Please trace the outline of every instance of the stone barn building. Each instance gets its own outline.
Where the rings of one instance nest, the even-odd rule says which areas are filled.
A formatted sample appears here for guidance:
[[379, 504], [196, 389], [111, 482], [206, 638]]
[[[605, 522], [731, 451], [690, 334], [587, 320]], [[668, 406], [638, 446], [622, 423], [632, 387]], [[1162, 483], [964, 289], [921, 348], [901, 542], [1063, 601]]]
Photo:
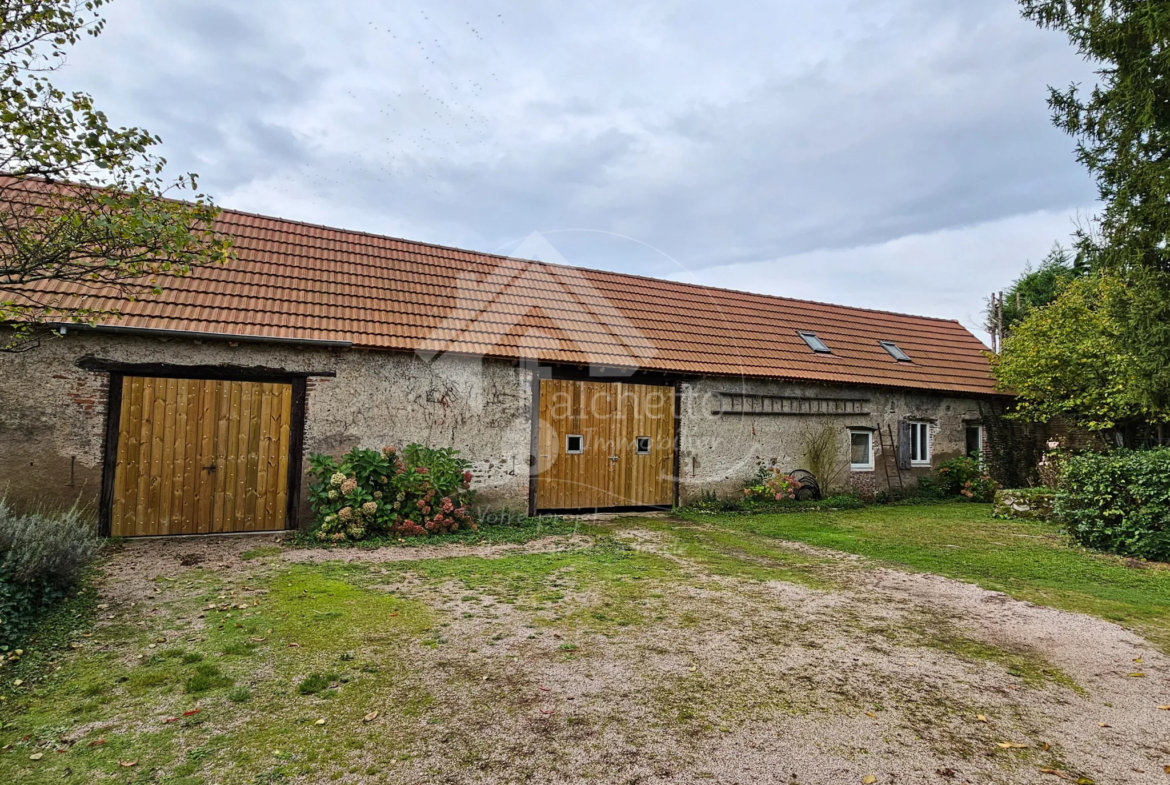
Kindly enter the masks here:
[[[522, 512], [667, 507], [711, 494], [737, 494], [759, 465], [811, 469], [828, 490], [905, 491], [941, 460], [986, 448], [988, 419], [1002, 408], [981, 343], [957, 322], [822, 304], [483, 254], [225, 210], [218, 227], [235, 238], [237, 260], [167, 281], [162, 295], [127, 301], [90, 293], [86, 306], [121, 312], [98, 326], [59, 324], [27, 351], [0, 355], [0, 485], [14, 504], [67, 504], [77, 500], [97, 505], [104, 533], [129, 536], [277, 530], [309, 524], [305, 473], [308, 453], [411, 443], [455, 447], [472, 462], [481, 503]], [[41, 289], [67, 306], [78, 303], [75, 289]]]

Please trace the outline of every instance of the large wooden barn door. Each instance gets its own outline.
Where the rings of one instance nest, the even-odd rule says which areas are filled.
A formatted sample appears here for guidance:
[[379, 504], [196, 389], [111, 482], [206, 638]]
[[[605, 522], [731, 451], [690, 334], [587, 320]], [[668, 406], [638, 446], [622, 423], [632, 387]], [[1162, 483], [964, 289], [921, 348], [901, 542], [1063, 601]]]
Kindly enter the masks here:
[[136, 377], [126, 376], [123, 383], [111, 513], [111, 533], [115, 536], [174, 535], [277, 530], [285, 527], [292, 393], [291, 384]]
[[674, 391], [668, 387], [634, 384], [542, 379], [540, 387], [538, 437], [537, 508], [543, 510], [589, 509], [632, 506], [669, 506], [673, 503]]

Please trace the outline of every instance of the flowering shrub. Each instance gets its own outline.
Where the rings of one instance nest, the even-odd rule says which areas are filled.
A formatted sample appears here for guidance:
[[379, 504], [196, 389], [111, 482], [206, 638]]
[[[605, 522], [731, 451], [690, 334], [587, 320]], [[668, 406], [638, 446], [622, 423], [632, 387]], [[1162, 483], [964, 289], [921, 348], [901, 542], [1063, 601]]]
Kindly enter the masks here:
[[976, 502], [991, 503], [999, 486], [976, 460], [968, 457], [960, 457], [942, 463], [927, 483], [922, 484], [936, 491], [939, 495], [948, 497], [961, 496]]
[[801, 488], [801, 484], [795, 477], [780, 470], [775, 467], [761, 467], [751, 484], [743, 490], [746, 497], [750, 499], [782, 501], [788, 499], [795, 499], [797, 491]]
[[310, 455], [310, 502], [315, 515], [316, 537], [319, 541], [340, 542], [363, 539], [374, 534], [408, 537], [453, 532], [463, 528], [478, 529], [467, 508], [472, 500], [470, 463], [458, 457], [458, 451], [450, 449], [429, 449], [413, 443], [401, 451], [387, 446], [380, 451], [356, 448], [339, 461], [327, 455]]

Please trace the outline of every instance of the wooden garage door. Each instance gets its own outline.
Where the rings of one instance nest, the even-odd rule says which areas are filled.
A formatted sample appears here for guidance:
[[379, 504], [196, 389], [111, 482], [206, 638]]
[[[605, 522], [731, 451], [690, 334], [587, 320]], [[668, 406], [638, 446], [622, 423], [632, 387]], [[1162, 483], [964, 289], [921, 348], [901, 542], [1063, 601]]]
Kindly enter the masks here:
[[[539, 405], [537, 507], [543, 510], [586, 509], [631, 506], [668, 506], [673, 503], [674, 389], [669, 387], [618, 383], [553, 380], [541, 380]], [[569, 437], [580, 436], [580, 454], [567, 452]]]
[[285, 527], [292, 392], [291, 384], [129, 377], [124, 377], [111, 514], [111, 531], [114, 536], [168, 535], [277, 530]]

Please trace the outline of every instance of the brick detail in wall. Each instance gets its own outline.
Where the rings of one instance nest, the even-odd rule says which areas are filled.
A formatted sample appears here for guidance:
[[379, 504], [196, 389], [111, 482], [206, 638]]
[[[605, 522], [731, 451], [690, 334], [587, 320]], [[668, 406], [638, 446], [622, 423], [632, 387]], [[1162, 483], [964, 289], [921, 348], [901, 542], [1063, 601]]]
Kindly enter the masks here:
[[109, 375], [86, 372], [80, 372], [76, 374], [55, 374], [53, 378], [72, 383], [65, 393], [73, 403], [83, 411], [87, 419], [97, 416], [101, 418], [105, 414], [108, 402], [109, 386]]

